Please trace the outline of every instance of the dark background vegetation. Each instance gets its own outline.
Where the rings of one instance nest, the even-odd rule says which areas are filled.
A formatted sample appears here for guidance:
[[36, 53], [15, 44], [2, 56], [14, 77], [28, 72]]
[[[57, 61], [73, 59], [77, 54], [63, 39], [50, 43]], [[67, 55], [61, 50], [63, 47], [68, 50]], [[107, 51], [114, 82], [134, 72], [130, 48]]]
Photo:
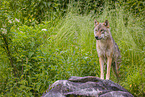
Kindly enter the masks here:
[[[85, 0], [20, 0], [1, 0], [0, 3], [0, 76], [0, 95], [5, 97], [14, 96], [19, 96], [17, 97], [26, 96], [37, 97], [42, 95], [48, 87], [51, 84], [57, 80], [67, 79], [71, 76], [99, 76], [100, 72], [98, 60], [97, 53], [95, 49], [95, 40], [93, 34], [93, 21], [95, 18], [102, 23], [106, 18], [110, 21], [111, 31], [113, 36], [119, 47], [121, 51], [122, 59], [120, 70], [121, 79], [119, 83], [135, 96], [141, 97], [145, 96], [145, 65], [145, 42], [144, 38], [145, 32], [145, 0]], [[111, 80], [117, 81], [111, 72]]]

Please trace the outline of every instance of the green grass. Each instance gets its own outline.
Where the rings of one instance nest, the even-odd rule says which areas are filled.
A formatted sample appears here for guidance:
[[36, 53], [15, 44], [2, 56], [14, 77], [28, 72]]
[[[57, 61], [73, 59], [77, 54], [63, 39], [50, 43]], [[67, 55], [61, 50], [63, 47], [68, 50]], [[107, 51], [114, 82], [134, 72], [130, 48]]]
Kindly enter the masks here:
[[[107, 18], [109, 21], [110, 27], [112, 35], [115, 41], [118, 45], [121, 51], [122, 58], [122, 62], [120, 68], [120, 73], [121, 77], [120, 84], [124, 86], [127, 89], [133, 94], [136, 96], [143, 96], [143, 93], [145, 88], [141, 87], [144, 85], [145, 79], [144, 73], [145, 68], [144, 63], [145, 65], [145, 45], [144, 47], [145, 42], [144, 38], [145, 36], [144, 29], [142, 21], [143, 19], [142, 17], [135, 19], [130, 12], [126, 13], [123, 8], [119, 7], [116, 6], [116, 9], [108, 10], [108, 6], [103, 12], [103, 14], [99, 15], [79, 15], [71, 12], [66, 15], [66, 17], [62, 18], [55, 27], [53, 32], [57, 34], [51, 37], [53, 37], [50, 43], [49, 47], [52, 48], [58, 48], [60, 52], [57, 53], [57, 55], [62, 57], [62, 63], [56, 65], [61, 65], [60, 68], [57, 68], [60, 73], [58, 78], [63, 79], [68, 78], [71, 76], [91, 76], [89, 75], [96, 76], [100, 77], [100, 69], [97, 54], [96, 48], [96, 44], [93, 31], [94, 27], [94, 19], [96, 19], [100, 22], [104, 22]], [[116, 79], [114, 76], [112, 72], [111, 75], [111, 80], [115, 81], [116, 83]]]
[[[145, 38], [143, 17], [134, 18], [132, 14], [128, 10], [128, 12], [124, 11], [124, 8], [116, 5], [116, 9], [110, 9], [110, 6], [106, 7], [105, 8], [102, 14], [79, 15], [73, 10], [67, 13], [65, 17], [63, 17], [56, 21], [47, 22], [41, 25], [37, 25], [33, 28], [26, 27], [27, 29], [22, 28], [28, 33], [31, 33], [31, 31], [38, 33], [35, 38], [40, 40], [37, 42], [44, 43], [36, 49], [36, 53], [34, 47], [34, 54], [29, 59], [30, 63], [23, 64], [24, 66], [24, 74], [19, 77], [22, 79], [17, 78], [19, 82], [15, 82], [10, 71], [6, 73], [4, 69], [8, 70], [6, 66], [8, 67], [8, 63], [3, 61], [2, 63], [5, 63], [5, 67], [3, 64], [0, 69], [2, 75], [4, 72], [7, 76], [0, 78], [7, 82], [6, 77], [11, 77], [8, 79], [8, 83], [4, 83], [2, 89], [4, 89], [1, 95], [4, 96], [11, 96], [9, 95], [16, 96], [40, 96], [47, 89], [49, 84], [53, 83], [54, 81], [63, 79], [67, 79], [71, 76], [95, 76], [100, 77], [100, 70], [97, 52], [96, 49], [96, 41], [94, 37], [94, 31], [93, 33], [94, 25], [94, 19], [96, 19], [100, 22], [104, 22], [106, 19], [109, 20], [110, 27], [112, 35], [115, 41], [118, 45], [120, 49], [122, 57], [122, 62], [120, 68], [120, 76], [121, 74], [120, 84], [124, 87], [135, 96], [144, 96], [145, 94], [144, 81], [145, 83], [145, 65], [144, 67], [145, 61], [145, 43], [144, 36]], [[111, 80], [117, 83], [117, 80], [111, 71]], [[21, 39], [27, 43], [31, 43], [31, 41], [25, 40], [22, 36]], [[49, 31], [44, 32], [40, 30], [46, 28]], [[31, 35], [27, 37], [31, 39]], [[27, 50], [27, 51], [29, 55], [29, 50]], [[23, 46], [23, 42], [22, 45], [19, 46]], [[24, 60], [28, 57], [24, 58]]]

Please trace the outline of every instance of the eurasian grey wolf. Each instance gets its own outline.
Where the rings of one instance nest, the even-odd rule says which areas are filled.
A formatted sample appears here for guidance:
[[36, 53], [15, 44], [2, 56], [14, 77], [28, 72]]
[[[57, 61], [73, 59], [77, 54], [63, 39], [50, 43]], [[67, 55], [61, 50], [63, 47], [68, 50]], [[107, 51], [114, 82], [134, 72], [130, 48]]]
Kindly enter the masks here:
[[120, 51], [117, 44], [115, 42], [112, 36], [110, 31], [108, 19], [107, 21], [106, 19], [104, 23], [99, 23], [95, 18], [94, 22], [94, 26], [95, 26], [94, 30], [94, 34], [96, 39], [96, 47], [99, 59], [100, 66], [101, 72], [101, 76], [100, 74], [101, 79], [104, 79], [104, 63], [108, 64], [107, 65], [107, 70], [106, 79], [109, 80], [110, 76], [110, 70], [112, 64], [113, 68], [112, 68], [118, 80], [119, 76], [119, 70], [118, 72], [119, 66], [120, 61], [121, 63], [121, 58]]

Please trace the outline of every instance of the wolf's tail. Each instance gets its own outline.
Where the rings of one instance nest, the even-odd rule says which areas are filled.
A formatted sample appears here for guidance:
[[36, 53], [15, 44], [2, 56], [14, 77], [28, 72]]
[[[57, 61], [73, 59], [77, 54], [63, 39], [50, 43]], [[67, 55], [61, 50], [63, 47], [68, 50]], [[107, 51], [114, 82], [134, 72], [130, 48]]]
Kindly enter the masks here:
[[119, 64], [116, 63], [118, 62], [113, 62], [112, 65], [112, 69], [117, 79], [117, 80], [119, 84], [119, 77], [120, 79], [119, 70]]

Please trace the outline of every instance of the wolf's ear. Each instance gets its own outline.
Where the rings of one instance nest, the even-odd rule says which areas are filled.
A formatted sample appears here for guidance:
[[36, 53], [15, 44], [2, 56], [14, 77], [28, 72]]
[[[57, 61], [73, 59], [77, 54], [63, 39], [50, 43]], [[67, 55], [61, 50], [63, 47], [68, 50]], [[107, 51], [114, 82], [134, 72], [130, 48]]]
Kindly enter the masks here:
[[94, 22], [94, 26], [97, 26], [99, 23], [95, 18]]
[[104, 20], [106, 21], [103, 23], [107, 28], [109, 28], [109, 24], [108, 20]]

